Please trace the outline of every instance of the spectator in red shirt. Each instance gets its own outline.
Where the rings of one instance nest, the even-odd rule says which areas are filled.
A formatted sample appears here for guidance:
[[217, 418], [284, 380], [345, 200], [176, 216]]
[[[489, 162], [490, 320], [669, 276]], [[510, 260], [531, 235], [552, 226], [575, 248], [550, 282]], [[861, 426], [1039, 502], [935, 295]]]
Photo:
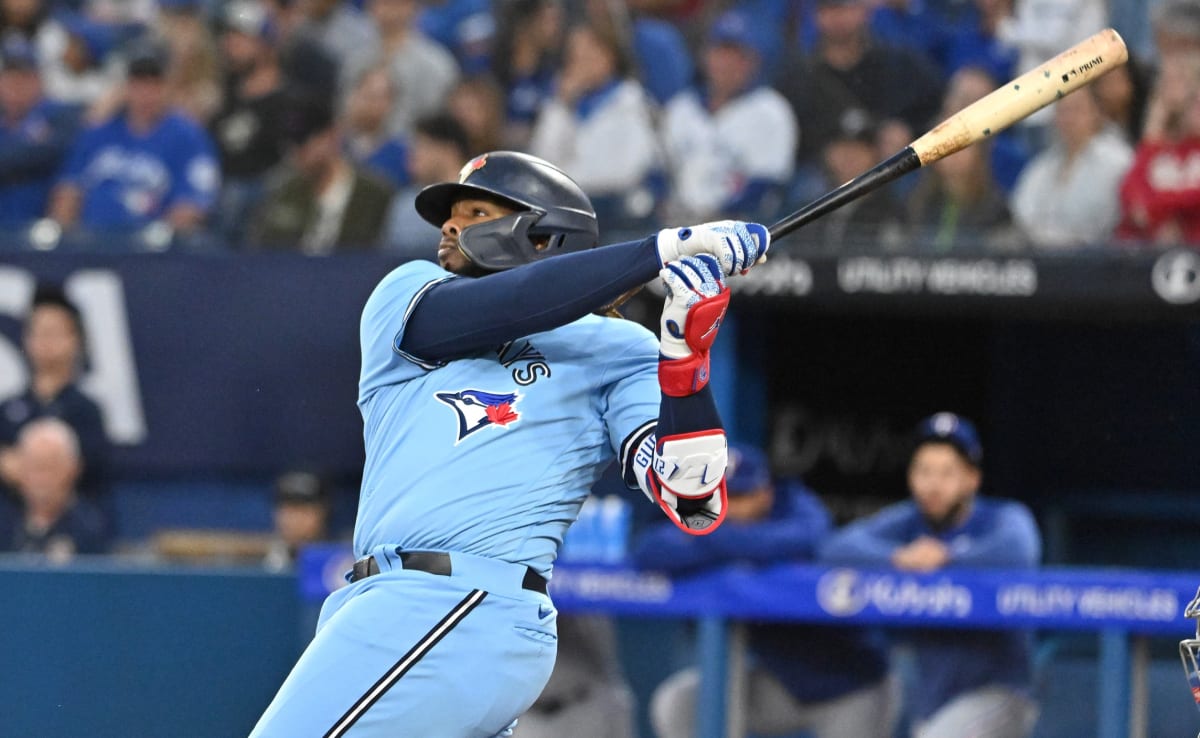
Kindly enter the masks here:
[[1163, 57], [1160, 76], [1149, 106], [1142, 140], [1136, 150], [1134, 164], [1121, 185], [1122, 219], [1117, 229], [1117, 237], [1122, 240], [1165, 245], [1188, 244], [1200, 247], [1200, 54], [1188, 52]]

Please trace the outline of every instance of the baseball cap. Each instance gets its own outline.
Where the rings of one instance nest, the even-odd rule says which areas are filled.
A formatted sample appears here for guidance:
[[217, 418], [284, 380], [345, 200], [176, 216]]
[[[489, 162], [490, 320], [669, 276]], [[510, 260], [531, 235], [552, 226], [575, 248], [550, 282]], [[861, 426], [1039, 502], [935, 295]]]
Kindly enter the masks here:
[[280, 117], [280, 128], [285, 140], [296, 145], [302, 144], [317, 134], [328, 130], [334, 126], [336, 120], [332, 101], [296, 92], [288, 95]]
[[709, 44], [716, 45], [728, 44], [744, 47], [757, 52], [763, 41], [749, 16], [742, 12], [735, 10], [730, 10], [719, 16], [714, 22], [709, 31], [708, 38]]
[[83, 45], [93, 64], [99, 64], [117, 44], [116, 31], [113, 26], [96, 21], [80, 13], [63, 9], [56, 12], [54, 17], [62, 26], [68, 35], [77, 38]]
[[729, 447], [725, 479], [728, 493], [732, 495], [747, 494], [771, 482], [771, 475], [769, 463], [765, 453], [756, 447], [747, 444], [733, 443]]
[[227, 4], [223, 16], [223, 29], [259, 38], [270, 38], [272, 34], [272, 27], [267, 9], [262, 3], [255, 0], [239, 0]]
[[940, 412], [921, 421], [917, 428], [917, 447], [927, 443], [945, 443], [954, 447], [968, 462], [977, 467], [981, 465], [983, 458], [983, 451], [975, 426], [968, 420], [950, 412]]
[[165, 76], [168, 64], [168, 53], [165, 47], [151, 41], [143, 41], [133, 46], [129, 52], [127, 59], [127, 76], [136, 78], [159, 77]]
[[279, 503], [326, 504], [329, 492], [325, 481], [317, 474], [307, 471], [290, 471], [282, 474], [275, 480], [274, 491], [275, 501]]
[[0, 46], [0, 69], [7, 70], [38, 70], [38, 61], [36, 51], [32, 43], [22, 36], [13, 35], [6, 38]]
[[875, 122], [869, 112], [861, 108], [851, 107], [842, 112], [837, 121], [838, 126], [833, 139], [840, 141], [855, 141], [865, 143], [874, 144], [877, 131]]

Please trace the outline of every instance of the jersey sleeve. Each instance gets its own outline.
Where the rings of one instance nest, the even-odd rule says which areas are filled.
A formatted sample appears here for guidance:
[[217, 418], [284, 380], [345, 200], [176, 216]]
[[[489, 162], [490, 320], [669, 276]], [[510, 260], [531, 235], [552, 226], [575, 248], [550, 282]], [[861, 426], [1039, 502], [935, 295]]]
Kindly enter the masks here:
[[181, 121], [172, 121], [180, 127], [178, 139], [179, 146], [172, 154], [170, 161], [172, 185], [166, 204], [168, 208], [180, 205], [190, 205], [206, 211], [214, 206], [220, 185], [220, 170], [213, 145], [206, 132]]
[[605, 367], [602, 411], [612, 448], [616, 451], [623, 469], [628, 454], [634, 453], [639, 442], [654, 429], [658, 419], [661, 394], [657, 373], [658, 353], [658, 341], [648, 330], [631, 321], [614, 320], [609, 332], [625, 346]]
[[445, 362], [430, 362], [404, 352], [400, 348], [407, 322], [419, 300], [435, 285], [456, 277], [437, 265], [423, 260], [413, 260], [390, 272], [379, 284], [368, 299], [363, 311], [360, 323], [360, 342], [362, 362], [359, 387], [359, 403], [365, 401], [380, 387], [406, 381], [440, 366]]
[[102, 136], [101, 129], [93, 127], [86, 130], [78, 137], [70, 148], [68, 152], [58, 177], [58, 183], [77, 186], [81, 185], [81, 179], [92, 157], [98, 139]]

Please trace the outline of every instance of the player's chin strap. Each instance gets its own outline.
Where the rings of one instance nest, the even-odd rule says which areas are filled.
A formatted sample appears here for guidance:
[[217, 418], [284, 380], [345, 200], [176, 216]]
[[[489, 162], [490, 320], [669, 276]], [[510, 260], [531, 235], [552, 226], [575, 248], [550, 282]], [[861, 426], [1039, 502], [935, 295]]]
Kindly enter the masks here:
[[659, 506], [680, 529], [692, 535], [705, 535], [716, 530], [724, 519], [727, 507], [727, 490], [724, 476], [727, 463], [727, 444], [724, 431], [714, 430], [668, 436], [657, 440], [651, 434], [642, 443], [632, 461], [639, 472], [637, 478], [644, 493]]

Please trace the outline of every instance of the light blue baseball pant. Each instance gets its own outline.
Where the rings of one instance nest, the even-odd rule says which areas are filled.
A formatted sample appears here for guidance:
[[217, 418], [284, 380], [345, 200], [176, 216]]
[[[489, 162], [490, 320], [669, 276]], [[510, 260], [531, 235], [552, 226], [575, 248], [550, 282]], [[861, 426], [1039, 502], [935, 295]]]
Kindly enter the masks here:
[[537, 699], [552, 671], [557, 650], [556, 611], [547, 595], [521, 588], [526, 566], [451, 552], [452, 574], [447, 576], [403, 569], [392, 545], [373, 550], [381, 572], [332, 592], [322, 608], [316, 634], [252, 732], [251, 738], [373, 738], [490, 738], [510, 735], [517, 718]]

